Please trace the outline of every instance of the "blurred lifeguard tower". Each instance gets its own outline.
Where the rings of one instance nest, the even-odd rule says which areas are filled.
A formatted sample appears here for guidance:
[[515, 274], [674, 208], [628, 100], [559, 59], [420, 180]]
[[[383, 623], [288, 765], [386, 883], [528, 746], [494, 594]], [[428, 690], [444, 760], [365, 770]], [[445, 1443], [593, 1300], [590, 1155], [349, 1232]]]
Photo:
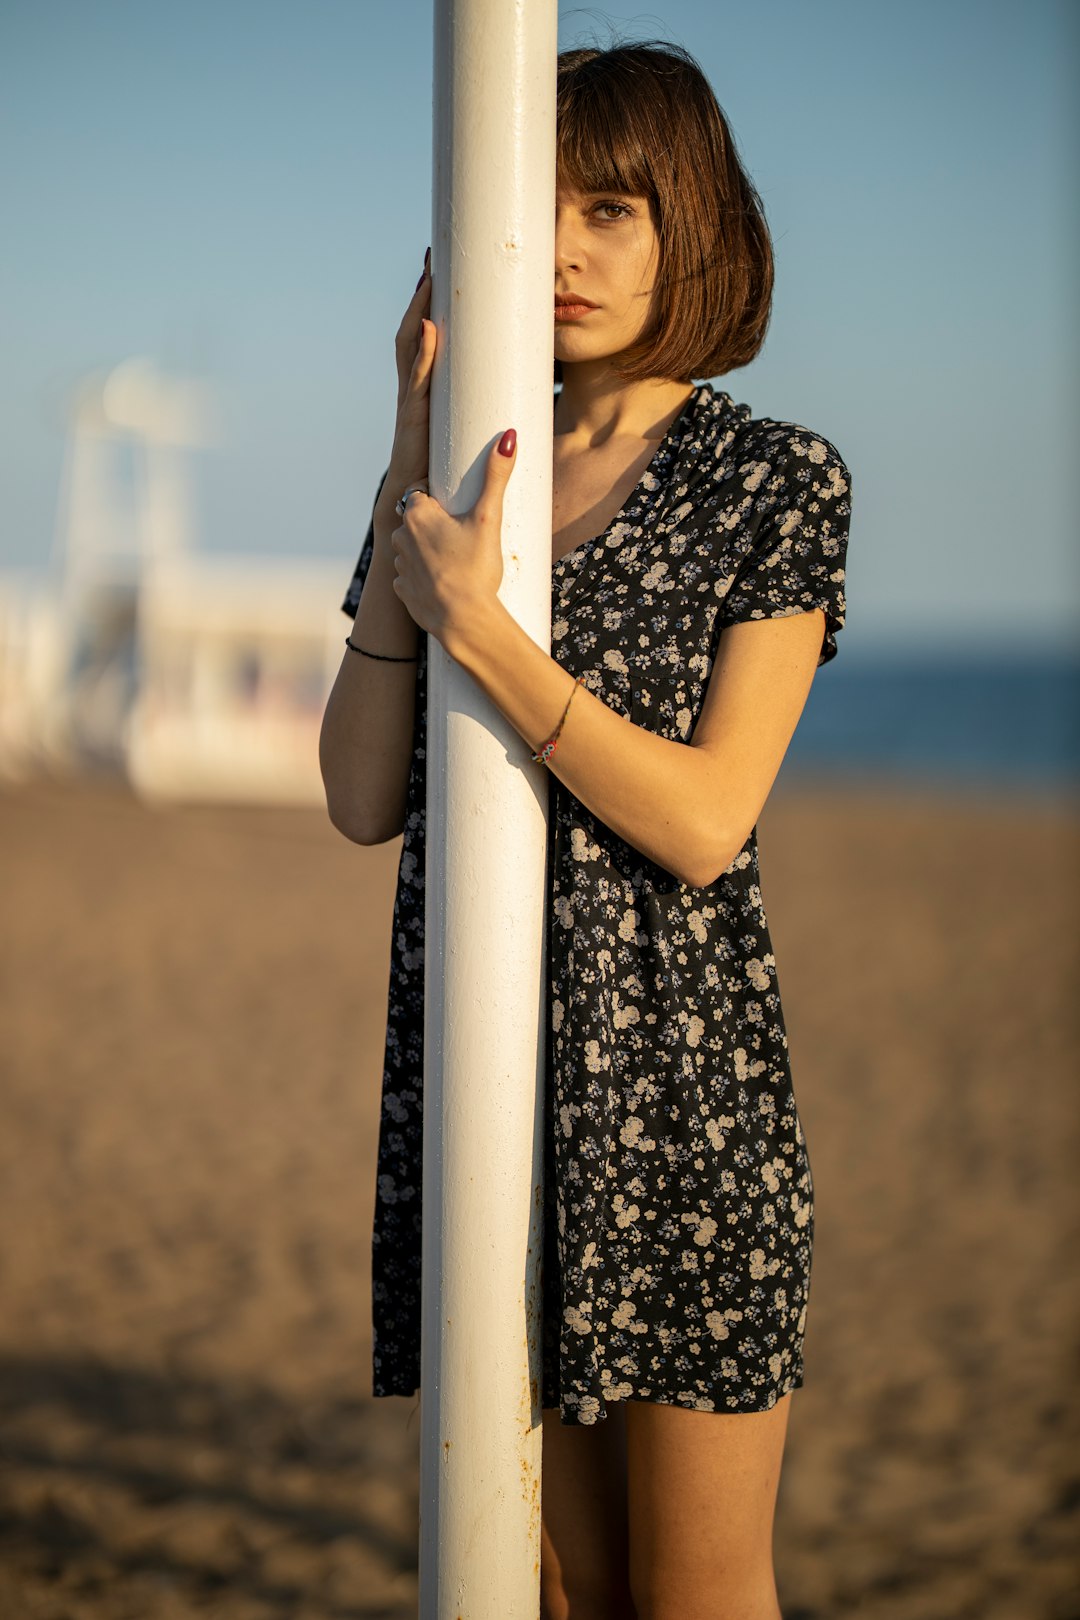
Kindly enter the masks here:
[[200, 552], [193, 546], [188, 463], [190, 450], [216, 442], [216, 412], [204, 387], [162, 375], [149, 360], [135, 359], [84, 380], [72, 393], [49, 590], [36, 600], [0, 604], [0, 700], [5, 708], [7, 740], [21, 745], [21, 775], [35, 762], [54, 771], [122, 771], [146, 799], [321, 803], [317, 749], [322, 710], [341, 655], [341, 568], [320, 559]]

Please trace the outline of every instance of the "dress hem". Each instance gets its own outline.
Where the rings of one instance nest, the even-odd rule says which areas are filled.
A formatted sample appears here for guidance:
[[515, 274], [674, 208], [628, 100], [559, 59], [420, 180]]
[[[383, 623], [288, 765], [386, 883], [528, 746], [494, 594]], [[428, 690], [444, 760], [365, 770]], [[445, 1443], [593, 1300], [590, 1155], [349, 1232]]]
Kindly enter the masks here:
[[[751, 1407], [740, 1405], [732, 1407], [699, 1405], [678, 1400], [666, 1395], [653, 1393], [646, 1395], [636, 1393], [628, 1396], [605, 1397], [603, 1410], [587, 1421], [573, 1415], [567, 1417], [558, 1403], [542, 1406], [542, 1412], [560, 1412], [563, 1427], [591, 1427], [607, 1419], [607, 1407], [621, 1405], [629, 1401], [635, 1401], [727, 1415], [756, 1415], [773, 1410], [782, 1398], [805, 1385], [804, 1369], [800, 1369], [780, 1385], [770, 1391], [772, 1398], [761, 1405]], [[421, 1386], [415, 1383], [410, 1387], [385, 1387], [373, 1388], [374, 1398], [411, 1398], [421, 1394]]]

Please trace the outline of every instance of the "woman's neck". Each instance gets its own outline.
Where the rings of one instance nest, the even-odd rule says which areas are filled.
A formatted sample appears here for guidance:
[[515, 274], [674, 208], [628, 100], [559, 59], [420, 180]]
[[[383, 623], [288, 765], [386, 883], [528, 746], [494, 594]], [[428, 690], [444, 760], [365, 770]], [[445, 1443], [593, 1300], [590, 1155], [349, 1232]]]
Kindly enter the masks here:
[[563, 364], [562, 390], [554, 410], [554, 434], [579, 442], [583, 448], [598, 448], [617, 438], [645, 440], [662, 438], [670, 424], [694, 390], [694, 384], [659, 378], [628, 383], [614, 375], [606, 361]]

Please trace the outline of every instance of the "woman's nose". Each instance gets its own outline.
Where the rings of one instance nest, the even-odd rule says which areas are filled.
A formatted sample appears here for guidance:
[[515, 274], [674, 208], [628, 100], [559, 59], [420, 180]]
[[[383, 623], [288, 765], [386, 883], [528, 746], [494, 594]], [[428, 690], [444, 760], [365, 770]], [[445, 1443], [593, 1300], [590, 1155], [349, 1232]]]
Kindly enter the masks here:
[[555, 228], [555, 268], [569, 267], [580, 268], [582, 260], [582, 247], [573, 219], [565, 211], [557, 210]]

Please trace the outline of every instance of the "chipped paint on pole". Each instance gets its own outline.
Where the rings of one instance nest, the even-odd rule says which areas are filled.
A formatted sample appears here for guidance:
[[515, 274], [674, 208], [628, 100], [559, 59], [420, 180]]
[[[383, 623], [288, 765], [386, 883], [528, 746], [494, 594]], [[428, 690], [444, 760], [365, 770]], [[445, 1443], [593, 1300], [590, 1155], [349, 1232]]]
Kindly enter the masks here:
[[[424, 1620], [534, 1620], [539, 1610], [541, 1466], [541, 1250], [543, 1227], [543, 1065], [547, 1008], [544, 924], [548, 778], [522, 739], [474, 682], [431, 637], [429, 655], [426, 907], [420, 1558], [420, 1613]], [[557, 41], [557, 0], [436, 0], [433, 141], [432, 310], [439, 337], [431, 388], [430, 490], [452, 513], [468, 510], [479, 494], [487, 451], [506, 426], [517, 428], [519, 451], [504, 503], [502, 600], [536, 643], [550, 649], [555, 94]]]

